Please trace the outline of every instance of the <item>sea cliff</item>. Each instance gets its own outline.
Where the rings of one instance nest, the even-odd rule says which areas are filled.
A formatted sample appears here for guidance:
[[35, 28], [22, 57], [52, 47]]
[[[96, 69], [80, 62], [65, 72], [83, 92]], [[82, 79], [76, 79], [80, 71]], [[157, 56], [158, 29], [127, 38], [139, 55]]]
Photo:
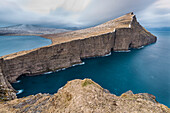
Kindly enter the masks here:
[[66, 68], [71, 66], [82, 62], [81, 59], [92, 57], [100, 56], [104, 56], [112, 51], [126, 51], [132, 48], [137, 48], [153, 43], [155, 43], [157, 38], [149, 32], [142, 27], [137, 21], [136, 17], [132, 12], [123, 16], [92, 28], [56, 34], [42, 35], [42, 37], [48, 38], [52, 40], [53, 44], [43, 47], [32, 50], [27, 51], [23, 51], [16, 53], [0, 57], [2, 61], [1, 66], [2, 72], [4, 76], [7, 80], [11, 82], [15, 82], [18, 77], [22, 75], [28, 75], [30, 76], [46, 72], [53, 71], [58, 70], [56, 69]]

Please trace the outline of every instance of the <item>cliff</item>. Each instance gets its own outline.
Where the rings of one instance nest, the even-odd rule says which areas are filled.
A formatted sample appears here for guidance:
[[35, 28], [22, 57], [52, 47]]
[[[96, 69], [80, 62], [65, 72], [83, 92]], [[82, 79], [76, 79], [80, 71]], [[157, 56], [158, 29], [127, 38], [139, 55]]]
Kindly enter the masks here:
[[[16, 98], [16, 92], [8, 81], [3, 75], [2, 73], [1, 66], [0, 67], [0, 102], [11, 100]], [[1, 62], [2, 62], [1, 58], [0, 61]]]
[[137, 21], [136, 17], [133, 13], [129, 13], [119, 18], [91, 28], [80, 30], [63, 33], [47, 35], [42, 35], [42, 37], [48, 38], [52, 40], [53, 44], [43, 47], [32, 50], [27, 51], [23, 51], [16, 53], [0, 57], [4, 60], [2, 61], [1, 66], [4, 77], [11, 82], [15, 82], [17, 78], [21, 75], [34, 75], [46, 72], [53, 71], [58, 70], [56, 69], [66, 68], [78, 63], [82, 63], [81, 59], [98, 56], [103, 56], [113, 51], [125, 51], [132, 48], [136, 48], [156, 42], [156, 37], [143, 28]]
[[129, 91], [125, 93], [120, 96], [117, 96], [113, 94], [110, 94], [108, 90], [102, 88], [101, 86], [89, 79], [79, 80], [78, 79], [69, 82], [55, 94], [53, 95], [45, 94], [41, 94], [33, 95], [23, 98], [17, 99], [3, 103], [0, 103], [0, 112], [4, 113], [8, 112], [9, 113], [21, 113], [25, 112], [30, 113], [170, 113], [170, 109], [164, 105], [161, 104], [156, 101], [154, 96], [150, 94], [143, 93], [139, 94], [134, 94], [130, 91]]

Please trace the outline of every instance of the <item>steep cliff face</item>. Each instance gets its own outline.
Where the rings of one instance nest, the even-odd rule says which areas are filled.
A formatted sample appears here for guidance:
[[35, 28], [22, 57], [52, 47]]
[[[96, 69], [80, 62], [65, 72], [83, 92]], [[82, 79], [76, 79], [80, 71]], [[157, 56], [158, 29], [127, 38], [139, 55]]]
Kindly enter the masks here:
[[127, 50], [131, 48], [138, 48], [142, 46], [143, 46], [156, 42], [157, 38], [149, 32], [138, 23], [140, 22], [137, 22], [135, 14], [132, 18], [133, 18], [131, 23], [129, 24], [129, 28], [120, 28], [116, 29], [116, 36], [114, 48], [115, 51]]
[[32, 113], [79, 113], [112, 113], [169, 113], [170, 109], [164, 105], [163, 105], [159, 103], [155, 100], [155, 96], [148, 94], [144, 93], [138, 94], [134, 94], [130, 91], [125, 93], [120, 96], [115, 96], [117, 95], [110, 94], [108, 90], [102, 88], [101, 86], [89, 79], [79, 80], [78, 79], [69, 82], [55, 94], [53, 95], [45, 94], [41, 94], [33, 95], [23, 98], [13, 100], [2, 104], [0, 102], [0, 112], [17, 113], [21, 113], [25, 112]]
[[28, 75], [32, 75], [50, 71], [54, 71], [58, 69], [70, 67], [71, 66], [78, 63], [82, 63], [81, 58], [85, 58], [97, 56], [102, 56], [109, 53], [110, 52], [112, 47], [113, 47], [113, 43], [109, 43], [114, 41], [113, 39], [114, 33], [109, 33], [111, 34], [106, 34], [99, 36], [93, 37], [86, 39], [72, 41], [65, 43], [50, 46], [41, 48], [21, 56], [16, 57], [9, 59], [8, 58], [4, 59], [2, 70], [3, 68], [3, 73], [7, 78], [8, 80], [12, 82], [16, 80], [20, 75], [24, 74]]
[[[0, 66], [0, 102], [11, 100], [16, 98], [16, 92], [12, 87], [11, 85], [8, 81], [4, 76], [1, 69], [1, 65]], [[0, 59], [0, 63], [1, 62], [2, 62], [2, 59]], [[3, 64], [1, 63], [0, 64]]]
[[156, 42], [156, 37], [144, 29], [137, 21], [135, 16], [132, 12], [128, 14], [95, 27], [81, 30], [64, 33], [47, 35], [42, 35], [43, 37], [51, 39], [53, 42], [53, 44], [45, 47], [43, 47], [28, 51], [24, 51], [2, 57], [3, 61], [1, 65], [2, 65], [3, 74], [10, 82], [14, 82], [19, 76], [24, 74], [27, 75], [33, 75], [41, 73], [50, 71], [54, 71], [58, 69], [70, 67], [74, 64], [80, 63], [81, 59], [90, 57], [101, 56], [105, 55], [109, 53], [113, 50], [116, 51], [123, 50], [127, 50], [131, 48], [136, 48]]

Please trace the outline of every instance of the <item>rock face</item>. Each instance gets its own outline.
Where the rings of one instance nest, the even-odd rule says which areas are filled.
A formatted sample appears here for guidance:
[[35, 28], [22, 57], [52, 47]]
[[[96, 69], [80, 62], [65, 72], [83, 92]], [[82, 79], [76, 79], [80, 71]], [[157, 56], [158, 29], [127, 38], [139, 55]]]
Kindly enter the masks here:
[[[16, 92], [6, 78], [3, 76], [1, 68], [0, 69], [0, 102], [5, 101], [11, 100], [16, 98]], [[2, 62], [1, 58], [0, 61], [1, 62]]]
[[117, 96], [112, 94], [107, 90], [102, 88], [101, 86], [89, 79], [79, 80], [78, 79], [69, 82], [55, 94], [53, 95], [45, 94], [41, 94], [33, 95], [23, 98], [17, 99], [0, 104], [0, 112], [17, 113], [21, 113], [25, 112], [32, 113], [170, 113], [170, 109], [164, 105], [160, 104], [156, 101], [154, 96], [149, 94], [143, 93], [145, 94], [134, 94], [130, 91], [125, 93], [120, 96]]
[[1, 65], [3, 74], [6, 79], [13, 83], [20, 75], [33, 75], [51, 71], [54, 71], [58, 69], [65, 68], [69, 67], [75, 64], [82, 62], [81, 59], [98, 56], [102, 56], [107, 54], [114, 50], [115, 51], [125, 51], [131, 48], [136, 48], [156, 42], [156, 37], [150, 33], [146, 30], [137, 22], [136, 17], [133, 13], [129, 13], [119, 18], [110, 21], [95, 27], [86, 29], [69, 32], [57, 34], [46, 35], [42, 35], [42, 37], [48, 38], [52, 40], [54, 44], [47, 46], [28, 51], [24, 51], [9, 55], [1, 57], [3, 61], [0, 65]]

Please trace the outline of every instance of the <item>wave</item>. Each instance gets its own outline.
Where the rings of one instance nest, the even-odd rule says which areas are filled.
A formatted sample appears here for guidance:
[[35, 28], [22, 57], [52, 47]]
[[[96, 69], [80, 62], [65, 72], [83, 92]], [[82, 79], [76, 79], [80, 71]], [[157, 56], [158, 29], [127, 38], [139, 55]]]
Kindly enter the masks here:
[[16, 90], [19, 92], [16, 93], [17, 95], [23, 93], [24, 90], [22, 89], [20, 90]]
[[80, 65], [84, 65], [86, 63], [84, 62], [81, 63], [72, 65], [72, 67], [79, 66]]
[[20, 83], [22, 81], [20, 80], [15, 81], [17, 82], [13, 82], [16, 83]]
[[110, 53], [103, 56], [104, 57], [110, 56], [111, 55], [111, 51]]
[[49, 72], [43, 73], [46, 74], [51, 74], [53, 72], [51, 71]]
[[136, 49], [141, 49], [145, 47], [143, 46], [139, 47]]
[[116, 52], [131, 52], [131, 50], [127, 50], [125, 51], [113, 51]]

